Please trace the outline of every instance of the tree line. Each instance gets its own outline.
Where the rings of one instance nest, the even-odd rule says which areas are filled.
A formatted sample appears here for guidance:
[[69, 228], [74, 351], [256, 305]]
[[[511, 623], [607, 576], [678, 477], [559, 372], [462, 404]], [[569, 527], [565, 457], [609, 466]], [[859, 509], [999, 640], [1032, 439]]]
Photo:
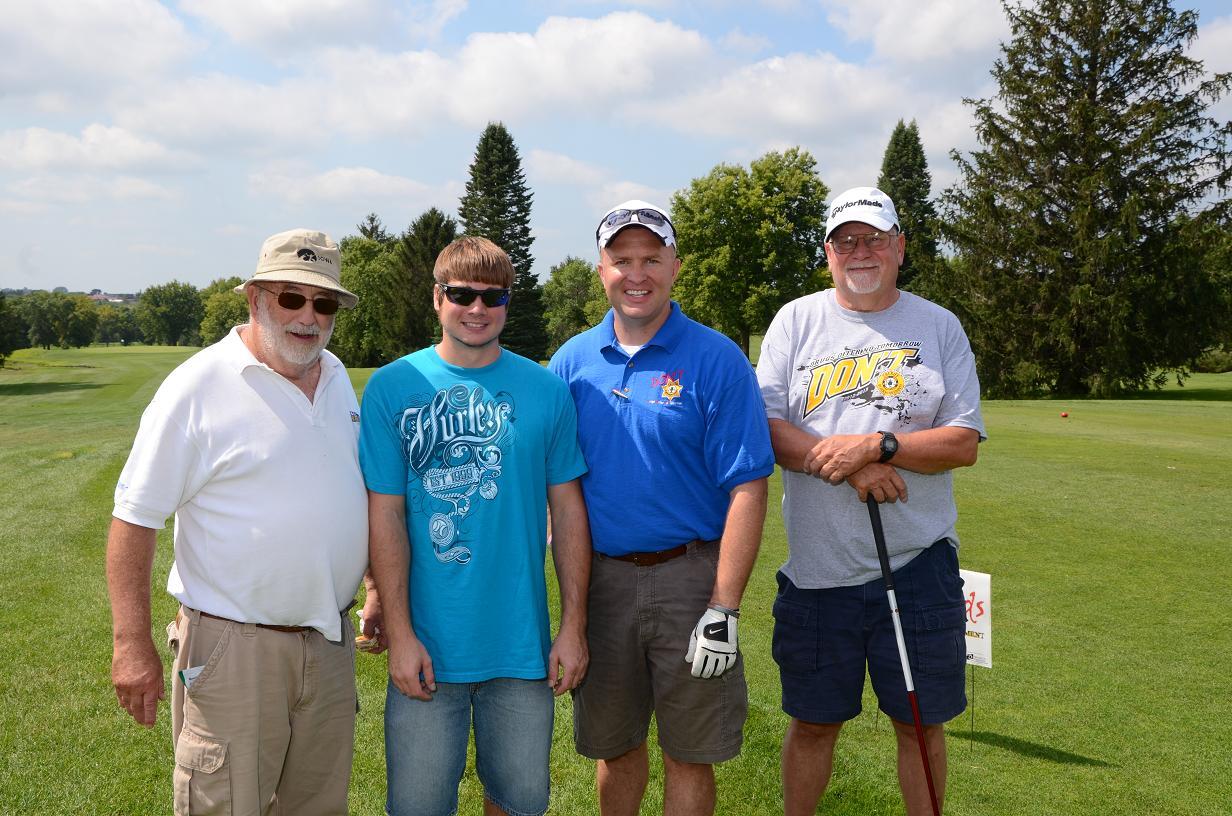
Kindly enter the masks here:
[[[999, 89], [992, 98], [963, 100], [974, 112], [978, 148], [966, 155], [952, 151], [960, 177], [936, 199], [917, 123], [899, 120], [886, 146], [877, 185], [895, 200], [908, 241], [899, 284], [958, 313], [971, 338], [985, 395], [1011, 397], [1048, 393], [1102, 396], [1162, 384], [1168, 376], [1232, 368], [1232, 213], [1226, 189], [1232, 181], [1232, 124], [1212, 117], [1212, 109], [1232, 88], [1232, 74], [1210, 74], [1186, 53], [1197, 36], [1197, 13], [1176, 11], [1169, 0], [1044, 0], [1019, 5], [1005, 0], [1011, 35], [991, 71]], [[372, 213], [341, 241], [344, 286], [361, 296], [357, 309], [340, 311], [331, 348], [350, 366], [376, 366], [435, 341], [436, 322], [431, 306], [432, 266], [438, 252], [461, 233], [489, 237], [509, 253], [515, 269], [514, 294], [502, 345], [533, 359], [546, 359], [563, 341], [600, 321], [608, 306], [591, 260], [565, 257], [541, 286], [532, 272], [530, 220], [533, 201], [513, 138], [503, 124], [491, 123], [480, 136], [456, 219], [433, 207], [395, 235]], [[673, 294], [688, 314], [728, 335], [746, 351], [784, 302], [829, 285], [823, 242], [828, 188], [809, 152], [798, 147], [766, 154], [745, 166], [723, 163], [672, 196], [670, 206], [684, 264]], [[176, 281], [144, 290], [134, 309], [96, 307], [85, 297], [36, 292], [0, 306], [0, 363], [14, 344], [71, 346], [115, 341], [193, 344], [212, 343], [247, 316], [244, 299], [230, 291], [240, 278], [215, 281], [203, 290]]]

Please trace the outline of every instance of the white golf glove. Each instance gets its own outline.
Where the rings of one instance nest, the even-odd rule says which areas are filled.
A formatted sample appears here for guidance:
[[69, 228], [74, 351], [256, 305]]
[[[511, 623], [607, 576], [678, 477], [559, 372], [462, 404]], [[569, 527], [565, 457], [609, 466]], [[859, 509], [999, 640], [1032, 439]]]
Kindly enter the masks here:
[[695, 677], [706, 678], [717, 677], [736, 663], [738, 653], [737, 638], [737, 627], [738, 611], [712, 606], [704, 612], [691, 635], [685, 660], [692, 664], [691, 674]]

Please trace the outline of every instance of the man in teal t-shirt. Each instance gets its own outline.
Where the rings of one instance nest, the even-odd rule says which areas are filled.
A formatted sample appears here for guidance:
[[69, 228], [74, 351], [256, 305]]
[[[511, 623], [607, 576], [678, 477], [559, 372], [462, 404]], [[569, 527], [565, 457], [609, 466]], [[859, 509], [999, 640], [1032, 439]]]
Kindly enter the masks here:
[[[544, 814], [549, 800], [548, 762], [553, 728], [553, 697], [576, 687], [587, 667], [586, 599], [591, 553], [586, 513], [578, 478], [587, 471], [576, 439], [576, 411], [565, 383], [534, 362], [502, 349], [498, 342], [509, 308], [513, 270], [507, 255], [487, 238], [463, 237], [446, 248], [436, 260], [433, 302], [442, 326], [442, 342], [386, 365], [372, 376], [364, 395], [359, 458], [369, 492], [370, 559], [383, 608], [390, 674], [386, 705], [387, 810], [392, 815], [454, 813], [473, 719], [477, 770], [488, 804], [503, 813]], [[556, 641], [551, 641], [544, 574], [548, 507], [552, 516], [552, 553], [560, 586], [561, 624]]]

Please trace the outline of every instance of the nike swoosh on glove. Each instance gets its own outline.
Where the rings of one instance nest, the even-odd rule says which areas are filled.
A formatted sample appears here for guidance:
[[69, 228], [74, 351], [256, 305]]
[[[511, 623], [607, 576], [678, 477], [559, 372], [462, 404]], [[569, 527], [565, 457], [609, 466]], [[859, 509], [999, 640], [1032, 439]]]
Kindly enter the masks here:
[[690, 637], [690, 641], [685, 660], [692, 664], [691, 674], [695, 677], [706, 678], [717, 677], [736, 663], [738, 651], [737, 640], [737, 616], [708, 608], [701, 617]]

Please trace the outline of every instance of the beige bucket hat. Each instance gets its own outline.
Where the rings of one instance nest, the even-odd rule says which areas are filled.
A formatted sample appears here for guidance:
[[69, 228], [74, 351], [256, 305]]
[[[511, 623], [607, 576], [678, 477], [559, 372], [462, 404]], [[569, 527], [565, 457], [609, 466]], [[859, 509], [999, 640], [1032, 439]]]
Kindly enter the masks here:
[[341, 256], [337, 243], [323, 232], [299, 228], [276, 234], [266, 239], [261, 249], [256, 270], [251, 278], [235, 288], [236, 293], [242, 293], [249, 284], [267, 282], [281, 282], [303, 284], [337, 292], [341, 307], [352, 308], [358, 303], [358, 297], [340, 285]]

